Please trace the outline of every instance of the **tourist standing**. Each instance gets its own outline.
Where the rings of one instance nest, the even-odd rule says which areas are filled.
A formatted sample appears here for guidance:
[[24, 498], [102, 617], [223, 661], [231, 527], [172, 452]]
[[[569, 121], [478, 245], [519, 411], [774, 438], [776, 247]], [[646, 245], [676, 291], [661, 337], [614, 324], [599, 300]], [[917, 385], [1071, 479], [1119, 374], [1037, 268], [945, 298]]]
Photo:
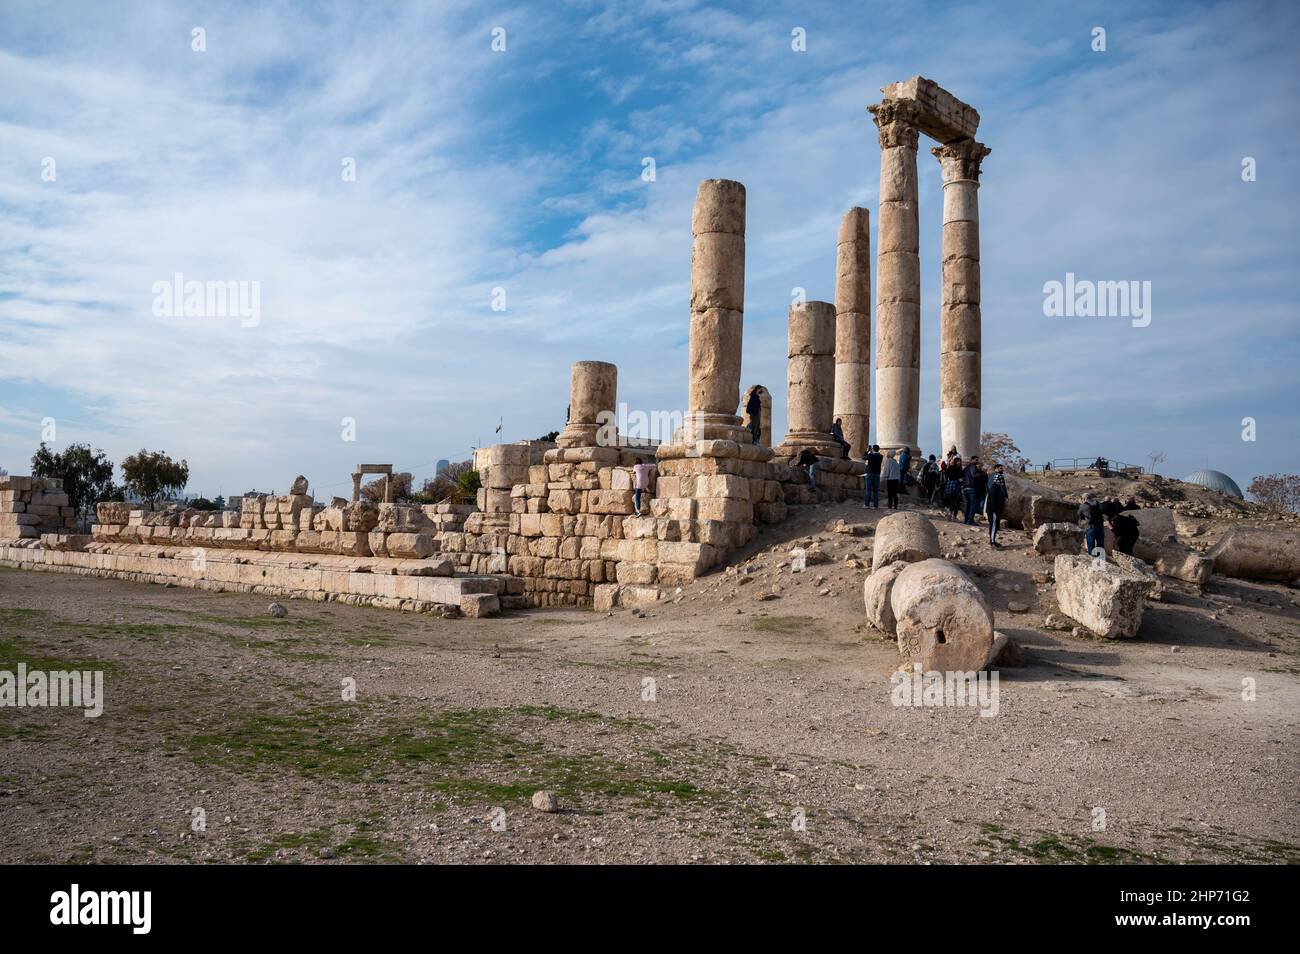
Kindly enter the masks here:
[[965, 506], [964, 517], [964, 523], [971, 526], [976, 524], [976, 511], [978, 495], [978, 486], [982, 475], [978, 457], [973, 457], [968, 465], [962, 470], [962, 492]]
[[760, 389], [756, 387], [751, 393], [746, 403], [745, 412], [750, 417], [750, 428], [754, 445], [759, 445], [761, 438], [762, 418], [762, 405], [760, 393]]
[[1140, 524], [1129, 512], [1122, 510], [1110, 517], [1110, 525], [1115, 537], [1115, 546], [1120, 552], [1131, 556], [1140, 534]]
[[985, 500], [985, 511], [989, 519], [989, 542], [995, 548], [1001, 547], [996, 538], [1000, 525], [1000, 519], [1008, 497], [1008, 491], [1002, 463], [995, 463], [992, 475], [989, 478]]
[[1098, 549], [1104, 550], [1104, 539], [1105, 519], [1101, 506], [1095, 493], [1088, 493], [1078, 508], [1078, 521], [1080, 526], [1085, 532], [1085, 542], [1088, 554], [1095, 555]]
[[928, 460], [923, 466], [921, 472], [921, 480], [926, 496], [927, 505], [933, 507], [935, 503], [936, 494], [940, 487], [941, 470], [935, 456], [931, 454]]
[[962, 501], [961, 464], [961, 457], [954, 457], [949, 459], [948, 465], [946, 469], [943, 496], [944, 507], [948, 511], [950, 520], [955, 521]]
[[879, 509], [879, 488], [883, 459], [879, 451], [878, 445], [871, 445], [863, 458], [866, 464], [864, 506]]
[[887, 501], [889, 509], [897, 509], [901, 470], [896, 457], [896, 452], [891, 450], [884, 461], [883, 470], [883, 477], [887, 492]]

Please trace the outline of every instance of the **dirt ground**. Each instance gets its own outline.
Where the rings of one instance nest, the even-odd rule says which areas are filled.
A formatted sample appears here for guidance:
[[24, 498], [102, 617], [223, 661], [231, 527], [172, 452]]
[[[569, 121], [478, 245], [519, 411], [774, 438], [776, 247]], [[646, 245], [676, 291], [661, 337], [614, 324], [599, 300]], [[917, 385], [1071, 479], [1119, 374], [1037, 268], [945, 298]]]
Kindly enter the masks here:
[[[1026, 648], [1027, 666], [1000, 671], [997, 716], [983, 718], [974, 707], [895, 707], [889, 689], [899, 652], [862, 620], [861, 587], [872, 538], [825, 530], [837, 519], [871, 528], [881, 512], [847, 504], [797, 509], [786, 524], [765, 530], [735, 569], [712, 573], [644, 613], [532, 610], [484, 620], [451, 620], [328, 603], [286, 601], [288, 618], [273, 619], [263, 597], [0, 569], [0, 668], [103, 669], [107, 704], [97, 720], [74, 709], [0, 708], [0, 862], [999, 862], [1299, 862], [1300, 590], [1216, 579], [1203, 593], [1170, 580], [1165, 601], [1149, 605], [1137, 641], [1102, 641], [1044, 627], [1055, 608], [1046, 560], [1030, 551], [1024, 533], [1004, 531], [1004, 551], [991, 551], [984, 530], [938, 520], [945, 547], [989, 596], [998, 627]], [[830, 561], [791, 573], [789, 549], [815, 540]], [[541, 813], [530, 802], [538, 789], [556, 793], [561, 811]], [[355, 680], [356, 701], [343, 700], [344, 681]], [[1243, 699], [1243, 680], [1254, 680], [1254, 701]]]

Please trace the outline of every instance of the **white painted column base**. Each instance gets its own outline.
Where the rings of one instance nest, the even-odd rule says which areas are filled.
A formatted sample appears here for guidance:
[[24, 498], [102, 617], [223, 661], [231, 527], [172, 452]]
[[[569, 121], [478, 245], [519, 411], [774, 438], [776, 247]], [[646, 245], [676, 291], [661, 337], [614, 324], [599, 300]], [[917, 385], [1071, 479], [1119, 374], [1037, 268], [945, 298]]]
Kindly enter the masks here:
[[965, 460], [979, 453], [981, 418], [981, 408], [954, 407], [940, 409], [941, 422], [942, 450], [943, 455], [955, 445], [960, 456]]

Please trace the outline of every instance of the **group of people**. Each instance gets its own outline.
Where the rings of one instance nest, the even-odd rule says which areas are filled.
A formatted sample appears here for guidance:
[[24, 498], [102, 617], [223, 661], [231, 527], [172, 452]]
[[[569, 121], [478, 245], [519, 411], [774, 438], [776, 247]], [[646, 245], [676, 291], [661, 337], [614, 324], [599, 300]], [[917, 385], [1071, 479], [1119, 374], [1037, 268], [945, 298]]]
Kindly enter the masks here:
[[1085, 533], [1085, 542], [1088, 553], [1093, 554], [1105, 549], [1105, 530], [1108, 523], [1114, 536], [1116, 549], [1131, 556], [1140, 533], [1140, 524], [1129, 512], [1140, 508], [1132, 495], [1122, 502], [1115, 498], [1100, 498], [1094, 493], [1088, 493], [1078, 508], [1078, 523]]
[[882, 453], [878, 445], [871, 445], [863, 456], [866, 467], [864, 506], [879, 508], [879, 492], [882, 479], [886, 488], [888, 508], [897, 510], [899, 492], [915, 479], [919, 482], [928, 506], [941, 505], [953, 521], [961, 511], [966, 525], [977, 525], [981, 515], [989, 517], [989, 543], [998, 548], [997, 535], [1008, 494], [1003, 465], [997, 462], [987, 471], [976, 455], [966, 464], [952, 447], [941, 461], [933, 454], [923, 461], [915, 478], [911, 473], [911, 457], [909, 448]]

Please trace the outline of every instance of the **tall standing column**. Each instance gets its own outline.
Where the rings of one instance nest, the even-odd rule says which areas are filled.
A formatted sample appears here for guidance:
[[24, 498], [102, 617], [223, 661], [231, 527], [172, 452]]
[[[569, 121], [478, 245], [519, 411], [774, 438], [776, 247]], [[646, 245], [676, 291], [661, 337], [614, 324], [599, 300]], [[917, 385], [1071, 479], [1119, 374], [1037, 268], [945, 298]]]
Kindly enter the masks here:
[[944, 193], [942, 247], [942, 276], [940, 354], [940, 419], [943, 451], [955, 447], [964, 460], [979, 452], [981, 427], [981, 314], [978, 190], [982, 159], [992, 150], [970, 138], [931, 149], [941, 163]]
[[870, 412], [871, 328], [870, 235], [869, 210], [855, 206], [843, 218], [839, 232], [837, 250], [834, 417], [841, 419], [845, 439], [850, 443], [850, 457], [860, 458], [865, 452], [869, 439]]
[[598, 361], [578, 361], [572, 365], [569, 420], [556, 440], [558, 448], [616, 446], [616, 418], [617, 366], [611, 363]]
[[806, 301], [790, 305], [788, 321], [788, 385], [787, 434], [785, 440], [774, 452], [780, 457], [795, 457], [806, 447], [823, 456], [840, 457], [841, 449], [829, 433], [833, 414], [836, 319], [834, 305], [820, 301]]
[[737, 410], [739, 404], [744, 296], [745, 234], [745, 187], [737, 181], [713, 179], [700, 183], [692, 217], [691, 320], [689, 338], [689, 391], [685, 430], [687, 439], [747, 441]]
[[919, 111], [914, 102], [888, 100], [868, 108], [878, 129], [881, 153], [880, 206], [877, 242], [877, 443], [886, 449], [911, 448], [913, 455], [920, 454], [917, 442], [920, 364], [920, 283], [918, 202], [916, 157], [919, 137]]

